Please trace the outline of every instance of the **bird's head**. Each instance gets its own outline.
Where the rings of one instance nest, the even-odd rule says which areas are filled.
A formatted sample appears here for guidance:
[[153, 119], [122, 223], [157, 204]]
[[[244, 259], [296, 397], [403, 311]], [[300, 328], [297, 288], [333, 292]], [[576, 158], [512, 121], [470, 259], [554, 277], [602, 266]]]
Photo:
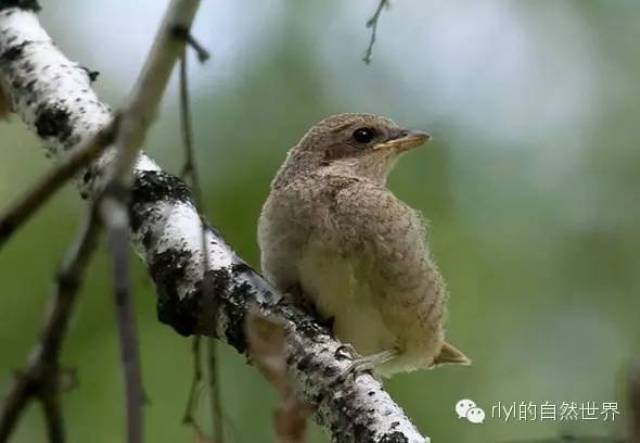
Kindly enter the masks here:
[[357, 176], [384, 183], [387, 175], [397, 158], [403, 153], [428, 141], [429, 135], [424, 132], [405, 129], [386, 117], [369, 114], [357, 114], [338, 114], [324, 119], [312, 127], [295, 147], [290, 152], [287, 160], [279, 175], [286, 179], [315, 172]]

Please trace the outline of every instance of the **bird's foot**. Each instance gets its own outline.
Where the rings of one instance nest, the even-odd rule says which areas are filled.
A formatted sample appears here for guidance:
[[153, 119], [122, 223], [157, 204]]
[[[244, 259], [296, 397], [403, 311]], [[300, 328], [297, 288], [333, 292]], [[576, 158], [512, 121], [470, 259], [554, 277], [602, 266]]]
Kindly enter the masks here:
[[334, 357], [339, 360], [347, 359], [356, 360], [362, 358], [354, 347], [349, 343], [343, 343], [335, 350]]
[[[395, 349], [390, 349], [378, 353], [355, 359], [353, 361], [347, 368], [345, 371], [346, 376], [352, 376], [355, 378], [363, 372], [372, 372], [377, 367], [393, 359], [398, 355], [398, 351]], [[378, 377], [373, 373], [374, 377], [380, 381]]]

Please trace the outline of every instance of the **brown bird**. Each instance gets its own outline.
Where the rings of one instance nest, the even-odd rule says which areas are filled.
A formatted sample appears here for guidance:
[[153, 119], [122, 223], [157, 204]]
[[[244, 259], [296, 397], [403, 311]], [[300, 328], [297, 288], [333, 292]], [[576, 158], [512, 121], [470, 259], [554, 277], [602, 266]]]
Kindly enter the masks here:
[[404, 129], [385, 117], [368, 114], [341, 114], [326, 118], [311, 128], [298, 144], [289, 151], [287, 158], [271, 185], [271, 191], [259, 218], [258, 235], [263, 273], [282, 291], [304, 306], [312, 306], [321, 316], [332, 320], [335, 336], [364, 356], [358, 363], [359, 367], [373, 368], [383, 376], [449, 363], [470, 364], [469, 358], [444, 340], [446, 316], [447, 291], [441, 275], [430, 254], [426, 240], [426, 225], [421, 215], [394, 196], [386, 187], [386, 177], [399, 155], [426, 142], [430, 136], [423, 132]]

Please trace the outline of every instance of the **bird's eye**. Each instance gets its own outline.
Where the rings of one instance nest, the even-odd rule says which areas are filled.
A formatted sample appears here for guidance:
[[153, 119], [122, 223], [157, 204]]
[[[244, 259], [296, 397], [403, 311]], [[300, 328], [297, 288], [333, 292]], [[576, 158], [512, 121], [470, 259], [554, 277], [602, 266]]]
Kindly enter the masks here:
[[367, 143], [371, 141], [375, 137], [376, 133], [374, 129], [369, 127], [363, 127], [355, 130], [352, 135], [355, 140], [360, 143]]

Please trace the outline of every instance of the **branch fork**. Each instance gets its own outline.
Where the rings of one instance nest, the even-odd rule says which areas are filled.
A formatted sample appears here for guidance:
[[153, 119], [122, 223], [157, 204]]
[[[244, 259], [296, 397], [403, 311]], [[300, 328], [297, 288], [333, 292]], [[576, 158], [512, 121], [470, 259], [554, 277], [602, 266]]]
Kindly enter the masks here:
[[[156, 287], [159, 319], [184, 336], [197, 334], [217, 337], [242, 353], [248, 353], [248, 341], [245, 327], [250, 307], [257, 306], [260, 315], [280, 322], [284, 328], [284, 360], [295, 399], [312, 407], [315, 420], [330, 432], [334, 442], [423, 443], [430, 440], [422, 436], [377, 380], [369, 374], [361, 374], [356, 377], [337, 377], [352, 364], [352, 357], [343, 352], [343, 345], [334, 339], [315, 319], [282, 301], [282, 297], [225, 242], [220, 233], [201, 219], [190, 190], [180, 179], [164, 171], [146, 155], [137, 151], [144, 137], [122, 121], [113, 147], [107, 147], [91, 164], [76, 173], [78, 190], [94, 201], [109, 180], [114, 161], [126, 166], [115, 171], [128, 176], [125, 184], [130, 184], [129, 205], [127, 211], [130, 229], [129, 239], [147, 267]], [[0, 82], [10, 98], [14, 110], [32, 132], [36, 134], [52, 157], [62, 162], [95, 137], [113, 121], [114, 115], [97, 97], [91, 88], [91, 80], [82, 66], [68, 60], [53, 43], [38, 21], [34, 8], [25, 5], [36, 2], [0, 0]], [[160, 98], [170, 73], [166, 72], [138, 85], [145, 100]], [[164, 42], [180, 52], [184, 47], [184, 41], [178, 43], [174, 40]], [[195, 0], [173, 0], [172, 5], [193, 6]], [[136, 123], [144, 128], [154, 117], [153, 112]], [[133, 99], [125, 109], [141, 110]], [[159, 46], [163, 38], [157, 38], [154, 50]], [[129, 141], [120, 139], [128, 133]], [[214, 291], [204, 290], [210, 284]]]

